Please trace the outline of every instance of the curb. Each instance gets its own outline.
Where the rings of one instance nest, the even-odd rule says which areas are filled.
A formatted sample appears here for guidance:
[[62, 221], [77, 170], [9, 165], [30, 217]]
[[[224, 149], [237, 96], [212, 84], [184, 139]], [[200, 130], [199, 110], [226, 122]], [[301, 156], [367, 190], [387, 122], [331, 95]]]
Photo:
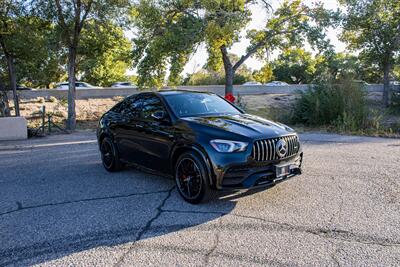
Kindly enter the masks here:
[[76, 141], [68, 142], [48, 143], [43, 144], [25, 145], [15, 145], [1, 146], [0, 144], [0, 151], [4, 151], [23, 150], [30, 150], [38, 148], [43, 148], [59, 146], [74, 145], [88, 144], [97, 143], [97, 140], [87, 140], [83, 141]]

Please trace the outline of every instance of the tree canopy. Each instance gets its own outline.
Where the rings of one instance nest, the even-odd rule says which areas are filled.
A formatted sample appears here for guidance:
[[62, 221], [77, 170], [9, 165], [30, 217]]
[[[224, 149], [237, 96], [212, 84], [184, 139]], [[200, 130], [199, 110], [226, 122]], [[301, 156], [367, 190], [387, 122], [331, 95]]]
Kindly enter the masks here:
[[389, 81], [393, 66], [400, 53], [400, 1], [396, 0], [365, 0], [361, 1], [347, 0], [341, 0], [340, 3], [347, 9], [343, 16], [343, 29], [342, 40], [346, 41], [350, 49], [359, 52], [360, 56], [372, 64], [377, 65], [383, 74], [384, 88], [383, 100], [386, 106], [389, 104], [390, 90]]
[[[219, 69], [223, 66], [225, 74], [226, 93], [232, 92], [232, 87], [234, 76], [239, 67], [250, 57], [255, 56], [263, 59], [267, 52], [275, 51], [296, 43], [301, 44], [307, 39], [310, 44], [318, 49], [325, 48], [328, 44], [324, 39], [324, 30], [329, 24], [332, 14], [328, 12], [321, 6], [309, 7], [303, 4], [300, 0], [284, 1], [278, 9], [272, 10], [268, 1], [223, 0], [219, 1], [203, 0], [166, 0], [162, 1], [146, 0], [140, 0], [135, 6], [132, 14], [134, 26], [138, 31], [134, 40], [134, 64], [137, 68], [139, 76], [139, 85], [161, 87], [169, 71], [168, 80], [173, 81], [179, 75], [190, 56], [196, 49], [200, 43], [205, 43], [208, 51], [208, 65], [215, 70]], [[241, 37], [241, 33], [251, 19], [250, 5], [263, 4], [264, 11], [269, 14], [269, 18], [264, 27], [260, 29], [248, 29], [246, 36], [250, 41], [247, 51], [236, 61], [232, 61], [229, 57], [229, 50]]]

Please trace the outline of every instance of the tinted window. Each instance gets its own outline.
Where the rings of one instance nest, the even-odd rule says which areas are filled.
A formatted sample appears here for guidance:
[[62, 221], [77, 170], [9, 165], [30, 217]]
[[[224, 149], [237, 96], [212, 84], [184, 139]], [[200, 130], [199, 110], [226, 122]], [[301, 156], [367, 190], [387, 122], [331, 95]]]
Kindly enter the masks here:
[[127, 115], [130, 117], [138, 117], [138, 116], [140, 112], [142, 102], [142, 98], [138, 96], [132, 96], [134, 97], [129, 97], [125, 100], [122, 102], [117, 111], [118, 112], [119, 112], [122, 114]]
[[213, 94], [191, 93], [183, 93], [181, 94], [176, 94], [166, 95], [165, 98], [169, 105], [177, 116], [181, 117], [198, 116], [210, 115], [225, 114], [238, 114], [242, 113], [226, 101], [218, 96]]
[[161, 101], [158, 97], [154, 96], [148, 96], [143, 99], [143, 103], [141, 116], [143, 119], [150, 120], [154, 120], [151, 115], [156, 112], [159, 111], [164, 111], [164, 107]]

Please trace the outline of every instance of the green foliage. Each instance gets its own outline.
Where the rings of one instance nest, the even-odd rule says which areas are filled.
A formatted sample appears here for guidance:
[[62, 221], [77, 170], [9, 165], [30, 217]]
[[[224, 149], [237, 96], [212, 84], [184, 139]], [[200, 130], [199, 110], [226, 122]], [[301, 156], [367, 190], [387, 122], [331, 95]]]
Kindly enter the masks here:
[[359, 52], [359, 56], [371, 64], [378, 66], [382, 74], [381, 76], [384, 81], [384, 87], [383, 100], [386, 107], [389, 103], [390, 88], [389, 85], [390, 74], [396, 61], [399, 57], [400, 53], [400, 1], [396, 0], [366, 0], [362, 1], [346, 0], [341, 0], [340, 3], [347, 9], [343, 15], [343, 32], [341, 39], [348, 43], [349, 48], [355, 51]]
[[273, 69], [271, 65], [269, 64], [265, 64], [259, 71], [255, 71], [253, 74], [253, 76], [256, 81], [264, 84], [274, 79], [275, 77], [273, 74]]
[[284, 81], [289, 83], [300, 84], [304, 84], [311, 83], [314, 77], [315, 70], [315, 61], [311, 53], [307, 52], [303, 49], [297, 48], [289, 48], [284, 50], [272, 64], [273, 66], [273, 74], [277, 80]]
[[[228, 52], [232, 45], [240, 40], [240, 34], [249, 22], [251, 17], [250, 6], [256, 1], [234, 0], [166, 0], [162, 1], [148, 0], [140, 0], [134, 7], [131, 15], [134, 26], [138, 29], [134, 43], [133, 61], [139, 75], [139, 86], [161, 87], [165, 82], [168, 67], [171, 77], [167, 78], [171, 84], [179, 83], [178, 77], [189, 57], [201, 43], [205, 43], [208, 51], [207, 65], [209, 70], [218, 72], [222, 69], [227, 73], [236, 74], [242, 64], [250, 57], [254, 55], [263, 58], [266, 53], [302, 43], [307, 39], [312, 46], [318, 49], [326, 48], [329, 44], [324, 40], [325, 35], [323, 29], [329, 25], [332, 14], [323, 9], [321, 5], [317, 5], [312, 8], [305, 6], [300, 0], [286, 1], [274, 12], [270, 16], [265, 26], [259, 29], [252, 29], [247, 32], [247, 38], [251, 41], [246, 54], [236, 60], [229, 59]], [[261, 4], [265, 4], [267, 13], [271, 10], [267, 1], [260, 1]], [[235, 75], [226, 75], [230, 80]]]
[[[188, 85], [225, 85], [225, 76], [224, 69], [222, 65], [217, 69], [215, 71], [215, 66], [210, 66], [209, 62], [200, 70], [192, 74], [188, 75], [186, 79], [183, 82], [183, 84]], [[235, 85], [239, 85], [253, 79], [252, 73], [250, 69], [243, 63], [236, 71], [236, 75], [234, 76], [233, 83]], [[231, 61], [238, 61], [239, 57], [236, 55], [231, 53], [227, 55]]]
[[[222, 72], [217, 72], [203, 69], [199, 71], [189, 75], [188, 76], [183, 82], [184, 85], [223, 85], [225, 84], [225, 80], [224, 73]], [[252, 80], [251, 72], [243, 70], [237, 73], [234, 78], [233, 83], [233, 84], [238, 85], [245, 83], [247, 81]]]
[[314, 86], [310, 86], [308, 90], [300, 93], [300, 97], [294, 106], [292, 118], [293, 123], [302, 123], [309, 126], [333, 126], [348, 131], [352, 131], [360, 129], [367, 125], [367, 113], [364, 89], [360, 85], [349, 80], [344, 80], [339, 84], [335, 84], [331, 82], [322, 82]]
[[364, 59], [350, 54], [342, 53], [336, 53], [332, 50], [328, 50], [323, 54], [316, 56], [315, 61], [315, 67], [314, 80], [324, 80], [327, 76], [334, 81], [339, 81], [348, 78], [355, 80], [360, 80], [365, 81], [369, 83], [377, 83], [381, 82], [381, 76], [379, 72], [379, 68], [375, 65], [368, 62]]
[[195, 1], [140, 1], [135, 5], [131, 14], [134, 26], [138, 29], [137, 37], [133, 39], [134, 44], [133, 57], [134, 66], [137, 66], [137, 72], [139, 76], [138, 81], [139, 86], [146, 86], [160, 88], [163, 84], [166, 77], [167, 66], [169, 63], [171, 77], [168, 79], [173, 83], [177, 82], [177, 77], [183, 69], [184, 65], [187, 61], [189, 56], [195, 48], [196, 44], [200, 41], [203, 35], [204, 29], [202, 22], [191, 10], [195, 7]]
[[400, 115], [400, 92], [393, 92], [391, 99], [391, 112], [394, 114]]
[[342, 0], [340, 1], [346, 8], [346, 14], [343, 14], [343, 30], [342, 39], [348, 43], [350, 48], [357, 50], [361, 50], [361, 55], [375, 63], [378, 62], [383, 65], [386, 61], [393, 63], [395, 53], [400, 50], [400, 34], [399, 30], [400, 20], [400, 2], [396, 0], [368, 0], [364, 1]]
[[82, 38], [80, 43], [79, 54], [77, 60], [77, 68], [80, 73], [82, 73], [81, 80], [101, 86], [109, 86], [114, 82], [127, 80], [126, 72], [132, 64], [131, 55], [131, 43], [124, 35], [122, 28], [112, 24], [111, 23], [99, 25], [89, 20], [82, 32]]
[[[61, 69], [58, 55], [54, 51], [54, 47], [58, 45], [54, 40], [54, 27], [46, 21], [38, 17], [31, 14], [27, 9], [23, 1], [3, 1], [0, 10], [0, 69], [2, 73], [1, 77], [5, 82], [9, 79], [5, 77], [6, 69], [6, 55], [13, 58], [15, 75], [18, 83], [33, 87], [46, 86], [53, 80], [61, 76]], [[6, 87], [11, 87], [8, 83]]]

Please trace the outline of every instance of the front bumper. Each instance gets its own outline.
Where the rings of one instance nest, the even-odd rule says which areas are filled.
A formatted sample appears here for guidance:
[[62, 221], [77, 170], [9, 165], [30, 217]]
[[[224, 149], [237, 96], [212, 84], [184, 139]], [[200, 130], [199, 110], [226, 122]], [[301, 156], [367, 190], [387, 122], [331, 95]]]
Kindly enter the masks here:
[[[215, 187], [220, 190], [233, 189], [246, 189], [260, 187], [268, 187], [286, 180], [302, 173], [301, 169], [303, 154], [304, 153], [301, 152], [289, 158], [280, 161], [260, 162], [256, 162], [253, 160], [248, 160], [243, 163], [231, 163], [223, 168], [220, 164], [219, 168], [214, 168], [215, 180]], [[276, 172], [276, 165], [289, 165], [290, 170], [288, 175], [277, 177]]]

